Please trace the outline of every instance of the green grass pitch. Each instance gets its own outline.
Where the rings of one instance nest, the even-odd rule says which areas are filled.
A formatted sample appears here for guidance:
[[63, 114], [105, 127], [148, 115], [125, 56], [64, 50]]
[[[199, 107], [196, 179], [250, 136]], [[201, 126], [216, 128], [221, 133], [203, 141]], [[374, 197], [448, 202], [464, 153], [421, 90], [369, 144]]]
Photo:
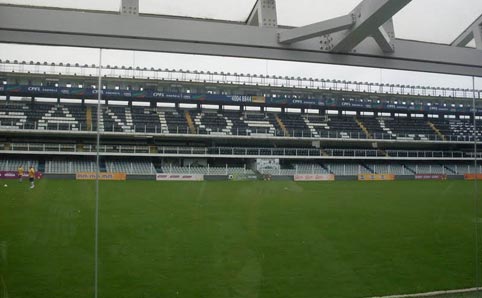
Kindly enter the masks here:
[[[322, 182], [301, 183], [289, 182], [200, 182], [111, 181], [101, 182], [99, 268], [99, 297], [197, 297], [258, 297], [262, 298], [365, 297], [474, 287], [475, 283], [475, 243], [474, 184], [466, 181]], [[92, 297], [93, 287], [94, 213], [94, 181], [46, 180], [38, 182], [34, 190], [28, 190], [28, 182], [0, 181], [1, 185], [8, 182], [8, 188], [0, 187], [0, 297], [30, 298], [35, 297]], [[482, 222], [479, 211], [479, 228]]]

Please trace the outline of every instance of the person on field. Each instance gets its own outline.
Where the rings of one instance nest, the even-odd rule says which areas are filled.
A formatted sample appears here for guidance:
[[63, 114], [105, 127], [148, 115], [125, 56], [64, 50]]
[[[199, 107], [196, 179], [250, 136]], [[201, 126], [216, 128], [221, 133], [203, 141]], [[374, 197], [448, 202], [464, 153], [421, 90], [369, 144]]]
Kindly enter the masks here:
[[32, 164], [29, 169], [28, 173], [30, 184], [30, 189], [33, 189], [35, 186], [34, 182], [35, 178], [35, 170]]
[[18, 168], [18, 174], [19, 182], [22, 182], [23, 181], [24, 169], [22, 165], [21, 164]]

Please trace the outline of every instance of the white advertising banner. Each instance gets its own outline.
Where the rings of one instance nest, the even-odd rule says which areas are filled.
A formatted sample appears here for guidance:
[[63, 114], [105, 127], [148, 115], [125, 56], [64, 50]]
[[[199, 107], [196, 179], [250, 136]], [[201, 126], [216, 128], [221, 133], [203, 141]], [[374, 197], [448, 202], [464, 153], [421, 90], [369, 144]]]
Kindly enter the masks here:
[[279, 170], [280, 168], [279, 159], [269, 158], [260, 158], [256, 159], [256, 169], [261, 172], [263, 172], [263, 170]]
[[331, 174], [301, 174], [299, 175], [294, 175], [294, 181], [334, 181], [335, 179], [335, 175]]

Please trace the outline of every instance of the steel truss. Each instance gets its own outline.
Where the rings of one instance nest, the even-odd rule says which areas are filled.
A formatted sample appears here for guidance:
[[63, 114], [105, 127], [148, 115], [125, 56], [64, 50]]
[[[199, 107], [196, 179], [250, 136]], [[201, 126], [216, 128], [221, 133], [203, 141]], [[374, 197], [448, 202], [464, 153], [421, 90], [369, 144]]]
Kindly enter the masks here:
[[[364, 0], [348, 15], [299, 28], [281, 27], [277, 25], [275, 0], [258, 0], [247, 22], [243, 23], [150, 15], [133, 13], [129, 14], [125, 10], [118, 13], [4, 5], [0, 5], [0, 42], [12, 43], [71, 46], [212, 55], [282, 60], [383, 68], [476, 76], [482, 76], [482, 51], [477, 49], [399, 39], [395, 38], [391, 17], [411, 1], [409, 0]], [[471, 30], [472, 33], [478, 41], [478, 31]]]

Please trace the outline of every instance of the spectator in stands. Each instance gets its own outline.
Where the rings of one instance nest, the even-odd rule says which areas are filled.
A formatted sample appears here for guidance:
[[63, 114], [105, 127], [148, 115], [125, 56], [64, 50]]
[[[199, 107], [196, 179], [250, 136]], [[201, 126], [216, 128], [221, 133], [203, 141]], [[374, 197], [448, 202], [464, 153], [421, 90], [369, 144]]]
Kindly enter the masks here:
[[21, 183], [23, 180], [24, 170], [23, 165], [20, 165], [18, 168], [18, 174], [19, 182]]
[[35, 178], [35, 170], [32, 164], [29, 169], [28, 173], [30, 184], [30, 189], [33, 189], [35, 186], [34, 182]]

